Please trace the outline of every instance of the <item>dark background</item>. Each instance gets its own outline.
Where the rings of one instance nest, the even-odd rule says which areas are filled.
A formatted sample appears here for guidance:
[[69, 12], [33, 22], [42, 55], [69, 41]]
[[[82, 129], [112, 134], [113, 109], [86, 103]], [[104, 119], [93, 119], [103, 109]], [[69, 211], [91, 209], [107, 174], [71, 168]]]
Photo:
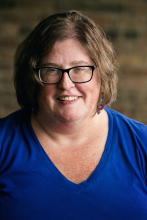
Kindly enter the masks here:
[[41, 20], [52, 14], [69, 10], [78, 10], [84, 13], [93, 19], [102, 27], [113, 44], [117, 55], [117, 60], [120, 65], [119, 73], [118, 96], [116, 103], [111, 107], [126, 115], [147, 124], [147, 0], [77, 0], [30, 0], [0, 0], [0, 117], [3, 117], [16, 110], [19, 109], [16, 99], [13, 83], [13, 59], [15, 51], [18, 45]]

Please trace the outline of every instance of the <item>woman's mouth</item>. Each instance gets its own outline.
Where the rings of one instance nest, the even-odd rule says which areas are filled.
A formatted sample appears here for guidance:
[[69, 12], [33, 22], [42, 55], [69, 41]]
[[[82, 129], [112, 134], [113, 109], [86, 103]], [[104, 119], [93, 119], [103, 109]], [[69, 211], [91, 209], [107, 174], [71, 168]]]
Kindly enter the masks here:
[[59, 97], [58, 100], [61, 101], [69, 101], [67, 102], [73, 101], [79, 98], [78, 96], [62, 96], [64, 97]]

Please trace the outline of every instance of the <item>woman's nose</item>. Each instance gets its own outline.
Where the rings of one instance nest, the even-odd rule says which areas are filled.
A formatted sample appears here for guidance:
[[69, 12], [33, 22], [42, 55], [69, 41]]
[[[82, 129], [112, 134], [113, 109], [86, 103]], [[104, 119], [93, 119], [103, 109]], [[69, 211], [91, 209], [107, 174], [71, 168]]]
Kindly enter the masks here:
[[64, 90], [69, 90], [71, 88], [75, 86], [74, 81], [73, 83], [69, 77], [68, 73], [66, 72], [64, 72], [62, 79], [59, 83], [59, 88], [66, 89]]

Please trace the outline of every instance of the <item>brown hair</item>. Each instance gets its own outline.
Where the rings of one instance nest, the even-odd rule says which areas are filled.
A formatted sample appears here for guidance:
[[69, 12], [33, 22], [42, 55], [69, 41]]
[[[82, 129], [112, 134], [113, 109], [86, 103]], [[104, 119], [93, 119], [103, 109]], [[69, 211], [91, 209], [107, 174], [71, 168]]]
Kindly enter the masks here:
[[[14, 69], [14, 83], [16, 91], [17, 100], [21, 107], [29, 109], [34, 108], [36, 111], [38, 108], [38, 100], [37, 100], [39, 89], [41, 84], [35, 71], [34, 72], [34, 68], [37, 67], [46, 54], [50, 52], [56, 41], [71, 38], [76, 38], [86, 48], [87, 52], [90, 57], [95, 63], [98, 66], [101, 78], [101, 94], [103, 97], [103, 105], [110, 106], [113, 101], [115, 101], [117, 93], [117, 67], [115, 59], [115, 53], [111, 44], [107, 39], [102, 29], [97, 25], [89, 18], [81, 13], [76, 11], [69, 11], [69, 12], [57, 14], [51, 16], [40, 22], [36, 27], [30, 34], [19, 46], [16, 52], [15, 58]], [[99, 105], [99, 99], [98, 101], [98, 107]]]

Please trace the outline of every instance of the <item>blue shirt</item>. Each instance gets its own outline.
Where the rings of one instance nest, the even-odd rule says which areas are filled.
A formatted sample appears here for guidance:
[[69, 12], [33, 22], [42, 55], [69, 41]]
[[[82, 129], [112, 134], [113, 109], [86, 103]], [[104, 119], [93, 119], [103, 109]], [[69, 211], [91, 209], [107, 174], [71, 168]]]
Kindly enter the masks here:
[[105, 108], [109, 117], [109, 133], [104, 153], [101, 160], [96, 169], [88, 179], [79, 185], [68, 180], [55, 166], [45, 152], [38, 140], [31, 126], [30, 117], [30, 113], [25, 110], [20, 110], [3, 119], [0, 120], [0, 220], [62, 220], [147, 220], [147, 126], [131, 119], [109, 108]]

